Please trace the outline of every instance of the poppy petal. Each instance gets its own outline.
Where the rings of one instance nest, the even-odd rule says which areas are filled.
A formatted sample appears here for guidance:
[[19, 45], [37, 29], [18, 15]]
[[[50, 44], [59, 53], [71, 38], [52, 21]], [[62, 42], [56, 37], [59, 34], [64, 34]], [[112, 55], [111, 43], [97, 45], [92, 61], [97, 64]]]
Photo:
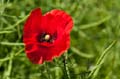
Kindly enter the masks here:
[[[63, 39], [60, 39], [56, 42], [54, 47], [48, 50], [51, 52], [45, 54], [47, 55], [44, 56], [44, 60], [48, 61], [52, 61], [53, 58], [61, 56], [67, 49], [68, 51], [68, 49], [70, 45], [70, 36], [69, 35], [65, 35], [64, 34]], [[65, 38], [64, 39], [64, 37], [65, 37]], [[64, 42], [64, 43], [63, 44], [63, 42]]]
[[73, 21], [70, 15], [69, 15], [65, 12], [61, 10], [54, 10], [50, 11], [51, 14], [58, 17], [59, 19], [60, 24], [63, 20], [65, 22], [63, 26], [64, 29], [65, 27], [65, 30], [68, 34], [70, 32], [73, 26]]
[[31, 34], [33, 34], [41, 30], [40, 29], [39, 26], [40, 28], [41, 16], [42, 16], [41, 9], [40, 8], [36, 8], [36, 9], [32, 11], [30, 15], [26, 21], [25, 25], [24, 26], [24, 38], [28, 38], [26, 37], [30, 38], [31, 36]]
[[[57, 30], [56, 26], [57, 27], [56, 19], [55, 16], [49, 13], [47, 13], [47, 15], [42, 16], [41, 25], [41, 27], [40, 28], [44, 31], [48, 33], [54, 34], [53, 33]], [[52, 28], [51, 29], [51, 27], [52, 27]]]

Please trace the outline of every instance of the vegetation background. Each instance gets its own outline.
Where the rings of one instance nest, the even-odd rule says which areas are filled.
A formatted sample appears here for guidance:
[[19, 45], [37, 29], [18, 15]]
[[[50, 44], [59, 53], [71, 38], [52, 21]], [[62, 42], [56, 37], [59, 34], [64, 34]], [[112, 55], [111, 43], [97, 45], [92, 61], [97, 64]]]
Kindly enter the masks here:
[[[0, 79], [120, 79], [120, 0], [0, 0]], [[71, 33], [71, 46], [69, 50], [68, 49], [66, 64], [63, 62], [64, 58], [64, 56], [59, 57], [54, 59], [53, 62], [48, 62], [41, 65], [36, 65], [31, 63], [27, 58], [24, 51], [24, 46], [22, 42], [23, 25], [24, 25], [27, 16], [30, 12], [33, 9], [37, 7], [41, 7], [43, 14], [53, 9], [61, 9], [65, 11], [71, 15], [74, 21], [74, 27]], [[66, 71], [65, 69], [67, 69], [67, 73]]]

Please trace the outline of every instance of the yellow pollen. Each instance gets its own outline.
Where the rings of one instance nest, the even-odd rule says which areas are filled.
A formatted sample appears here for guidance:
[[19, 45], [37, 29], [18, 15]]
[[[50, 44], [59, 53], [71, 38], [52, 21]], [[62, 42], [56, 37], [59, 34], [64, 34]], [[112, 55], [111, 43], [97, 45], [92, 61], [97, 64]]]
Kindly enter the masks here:
[[48, 34], [46, 34], [44, 38], [46, 41], [50, 39], [50, 35]]

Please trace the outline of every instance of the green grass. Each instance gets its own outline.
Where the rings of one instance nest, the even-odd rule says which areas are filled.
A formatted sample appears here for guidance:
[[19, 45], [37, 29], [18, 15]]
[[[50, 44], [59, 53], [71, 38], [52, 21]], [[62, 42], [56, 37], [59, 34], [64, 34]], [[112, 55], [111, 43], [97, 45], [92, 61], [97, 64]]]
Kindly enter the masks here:
[[[0, 0], [0, 79], [120, 79], [120, 0]], [[27, 17], [32, 9], [36, 8], [37, 7], [41, 7], [43, 14], [53, 9], [61, 9], [65, 11], [71, 15], [74, 21], [74, 27], [71, 33], [71, 46], [67, 54], [67, 58], [64, 64], [64, 55], [58, 58], [56, 58], [51, 62], [47, 62], [41, 65], [36, 65], [31, 63], [27, 58], [24, 51], [24, 46], [22, 40], [23, 26]]]

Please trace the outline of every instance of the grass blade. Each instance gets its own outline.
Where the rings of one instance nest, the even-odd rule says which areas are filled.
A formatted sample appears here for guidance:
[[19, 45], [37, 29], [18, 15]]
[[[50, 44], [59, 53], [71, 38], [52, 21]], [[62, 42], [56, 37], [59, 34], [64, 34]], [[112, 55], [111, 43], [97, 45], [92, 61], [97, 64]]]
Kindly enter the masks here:
[[104, 57], [108, 55], [106, 54], [110, 53], [108, 51], [115, 45], [116, 41], [114, 41], [105, 49], [100, 57], [97, 62], [94, 69], [92, 70], [88, 77], [93, 79], [97, 76], [98, 72], [102, 65], [105, 60], [106, 57]]

